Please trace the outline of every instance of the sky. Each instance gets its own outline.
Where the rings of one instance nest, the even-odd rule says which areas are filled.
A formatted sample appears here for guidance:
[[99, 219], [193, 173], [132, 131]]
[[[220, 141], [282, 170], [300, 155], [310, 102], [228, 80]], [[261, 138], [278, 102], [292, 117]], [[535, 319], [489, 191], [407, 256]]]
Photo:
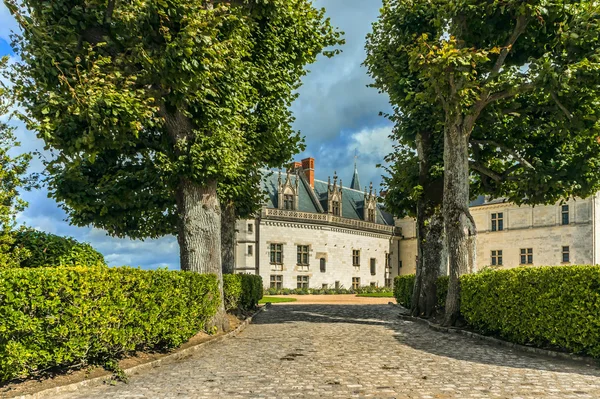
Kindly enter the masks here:
[[[315, 7], [324, 7], [334, 26], [345, 32], [346, 43], [342, 48], [343, 53], [333, 58], [320, 57], [317, 62], [309, 66], [310, 73], [303, 79], [303, 85], [299, 90], [299, 97], [292, 107], [296, 120], [294, 128], [300, 131], [305, 138], [307, 147], [305, 152], [297, 156], [296, 161], [310, 156], [315, 158], [315, 173], [317, 179], [325, 180], [336, 171], [346, 186], [352, 179], [355, 151], [358, 157], [357, 163], [361, 183], [364, 187], [372, 181], [375, 187], [379, 187], [383, 171], [376, 167], [392, 149], [392, 143], [388, 137], [392, 128], [391, 123], [379, 114], [392, 111], [387, 96], [368, 86], [371, 80], [362, 64], [365, 59], [365, 39], [378, 15], [382, 0], [314, 0]], [[90, 243], [105, 256], [106, 261], [112, 266], [127, 265], [151, 270], [160, 267], [179, 268], [179, 251], [175, 237], [166, 237], [156, 240], [137, 241], [110, 237], [102, 230], [91, 227], [78, 227], [70, 225], [64, 212], [53, 199], [47, 198], [47, 190], [43, 189], [23, 193], [23, 198], [29, 202], [29, 206], [19, 217], [19, 221], [28, 226], [52, 233], [71, 237]], [[18, 28], [4, 4], [0, 2], [0, 55], [14, 56], [9, 44], [11, 32]], [[18, 136], [22, 144], [22, 151], [42, 150], [44, 144], [21, 124], [16, 123]], [[30, 170], [37, 172], [42, 170], [41, 161], [35, 160]]]

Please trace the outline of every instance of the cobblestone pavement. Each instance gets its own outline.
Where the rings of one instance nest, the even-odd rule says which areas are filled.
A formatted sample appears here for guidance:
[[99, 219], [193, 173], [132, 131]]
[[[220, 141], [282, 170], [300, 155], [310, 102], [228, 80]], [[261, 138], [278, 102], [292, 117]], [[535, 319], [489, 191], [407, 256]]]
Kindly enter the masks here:
[[83, 389], [60, 398], [103, 398], [129, 399], [140, 398], [376, 398], [538, 398], [543, 399], [566, 398], [600, 398], [600, 369], [596, 366], [523, 354], [504, 347], [498, 347], [462, 336], [435, 332], [419, 324], [398, 320], [398, 309], [388, 305], [276, 305], [260, 314], [254, 323], [238, 336], [208, 347], [188, 359], [131, 377], [128, 384]]

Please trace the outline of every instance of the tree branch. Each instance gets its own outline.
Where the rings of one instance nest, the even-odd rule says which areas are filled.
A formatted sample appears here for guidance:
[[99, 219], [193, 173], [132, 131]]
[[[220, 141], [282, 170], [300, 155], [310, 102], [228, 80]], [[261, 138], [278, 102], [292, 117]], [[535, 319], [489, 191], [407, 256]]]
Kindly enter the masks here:
[[486, 176], [487, 176], [497, 182], [500, 182], [504, 180], [504, 176], [499, 174], [488, 168], [476, 162], [472, 161], [470, 163], [471, 170], [472, 169]]
[[528, 23], [528, 18], [524, 15], [522, 15], [517, 18], [517, 22], [514, 30], [504, 47], [503, 47], [495, 64], [490, 73], [488, 80], [495, 78], [499, 73], [504, 64], [509, 53], [512, 48], [522, 33], [524, 33]]
[[520, 86], [506, 90], [494, 93], [488, 96], [488, 98], [486, 99], [484, 107], [494, 102], [504, 99], [516, 96], [516, 95], [532, 90], [537, 86], [531, 83], [526, 83]]
[[535, 170], [534, 166], [523, 157], [514, 150], [501, 143], [491, 140], [482, 140], [470, 139], [471, 144], [490, 145], [499, 148], [503, 150], [515, 158], [521, 164], [526, 167], [530, 169]]
[[558, 97], [555, 92], [551, 92], [552, 99], [553, 99], [558, 106], [563, 112], [566, 115], [569, 120], [573, 120], [573, 116], [567, 109], [560, 101]]

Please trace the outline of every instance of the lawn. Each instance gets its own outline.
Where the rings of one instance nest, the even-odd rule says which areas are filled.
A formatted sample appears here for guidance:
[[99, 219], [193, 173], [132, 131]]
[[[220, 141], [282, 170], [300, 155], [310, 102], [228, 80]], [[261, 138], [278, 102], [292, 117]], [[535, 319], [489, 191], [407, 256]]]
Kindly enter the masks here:
[[393, 293], [391, 292], [377, 292], [375, 293], [368, 293], [358, 294], [355, 296], [360, 297], [386, 297], [393, 298]]
[[259, 302], [259, 304], [264, 304], [268, 302], [273, 303], [274, 303], [294, 302], [298, 300], [295, 298], [286, 298], [274, 297], [270, 297], [266, 296], [268, 297], [263, 297]]

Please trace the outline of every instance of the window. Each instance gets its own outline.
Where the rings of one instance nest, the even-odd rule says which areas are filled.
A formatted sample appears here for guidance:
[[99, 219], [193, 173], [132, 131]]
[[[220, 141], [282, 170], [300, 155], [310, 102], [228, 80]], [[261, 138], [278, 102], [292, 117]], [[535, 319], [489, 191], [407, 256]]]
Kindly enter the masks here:
[[533, 264], [533, 250], [534, 249], [531, 248], [527, 249], [521, 249], [520, 252], [520, 264], [522, 265], [529, 264]]
[[403, 266], [403, 262], [400, 260], [399, 259], [398, 266], [398, 275], [402, 274], [401, 273], [401, 270]]
[[253, 254], [253, 247], [252, 245], [248, 245], [248, 250], [247, 252], [248, 256], [252, 256]]
[[563, 246], [562, 249], [562, 262], [565, 263], [570, 263], [570, 247], [568, 246]]
[[360, 277], [353, 277], [352, 280], [352, 287], [355, 291], [356, 290], [360, 288]]
[[353, 266], [360, 266], [360, 250], [353, 250], [352, 253], [352, 262]]
[[320, 261], [320, 272], [325, 273], [326, 271], [326, 260], [323, 258], [321, 258]]
[[309, 287], [309, 277], [307, 276], [297, 276], [297, 288], [300, 289], [308, 289]]
[[392, 279], [390, 278], [386, 278], [385, 281], [385, 285], [388, 289], [389, 288], [392, 286]]
[[494, 266], [499, 266], [503, 265], [503, 251], [501, 250], [493, 250], [495, 251], [491, 251], [491, 265]]
[[328, 284], [322, 284], [322, 289], [328, 289]]
[[294, 206], [293, 195], [286, 195], [288, 194], [284, 195], [284, 209], [287, 210], [293, 210], [294, 208]]
[[253, 224], [248, 224], [247, 229], [248, 233], [253, 233]]
[[335, 289], [338, 290], [340, 289], [340, 283], [339, 281], [335, 281]]
[[368, 221], [374, 223], [375, 221], [375, 209], [368, 209]]
[[563, 205], [561, 208], [561, 213], [562, 217], [561, 224], [564, 225], [569, 225], [570, 222], [569, 217], [569, 205]]
[[339, 201], [332, 201], [332, 211], [334, 216], [340, 216], [340, 205]]
[[390, 269], [390, 260], [391, 254], [388, 254], [386, 251], [385, 256], [385, 270]]
[[377, 283], [375, 282], [371, 282], [370, 285], [372, 287], [377, 287]]
[[278, 289], [282, 289], [282, 285], [283, 277], [282, 275], [271, 275], [270, 278], [270, 288]]
[[282, 244], [270, 244], [270, 263], [273, 264], [282, 264]]
[[370, 269], [371, 275], [376, 275], [376, 260], [375, 258], [371, 258], [370, 261]]
[[492, 231], [503, 231], [503, 213], [493, 213], [491, 216], [492, 227]]
[[309, 265], [309, 246], [302, 245], [298, 245], [297, 248], [297, 264], [305, 266]]

